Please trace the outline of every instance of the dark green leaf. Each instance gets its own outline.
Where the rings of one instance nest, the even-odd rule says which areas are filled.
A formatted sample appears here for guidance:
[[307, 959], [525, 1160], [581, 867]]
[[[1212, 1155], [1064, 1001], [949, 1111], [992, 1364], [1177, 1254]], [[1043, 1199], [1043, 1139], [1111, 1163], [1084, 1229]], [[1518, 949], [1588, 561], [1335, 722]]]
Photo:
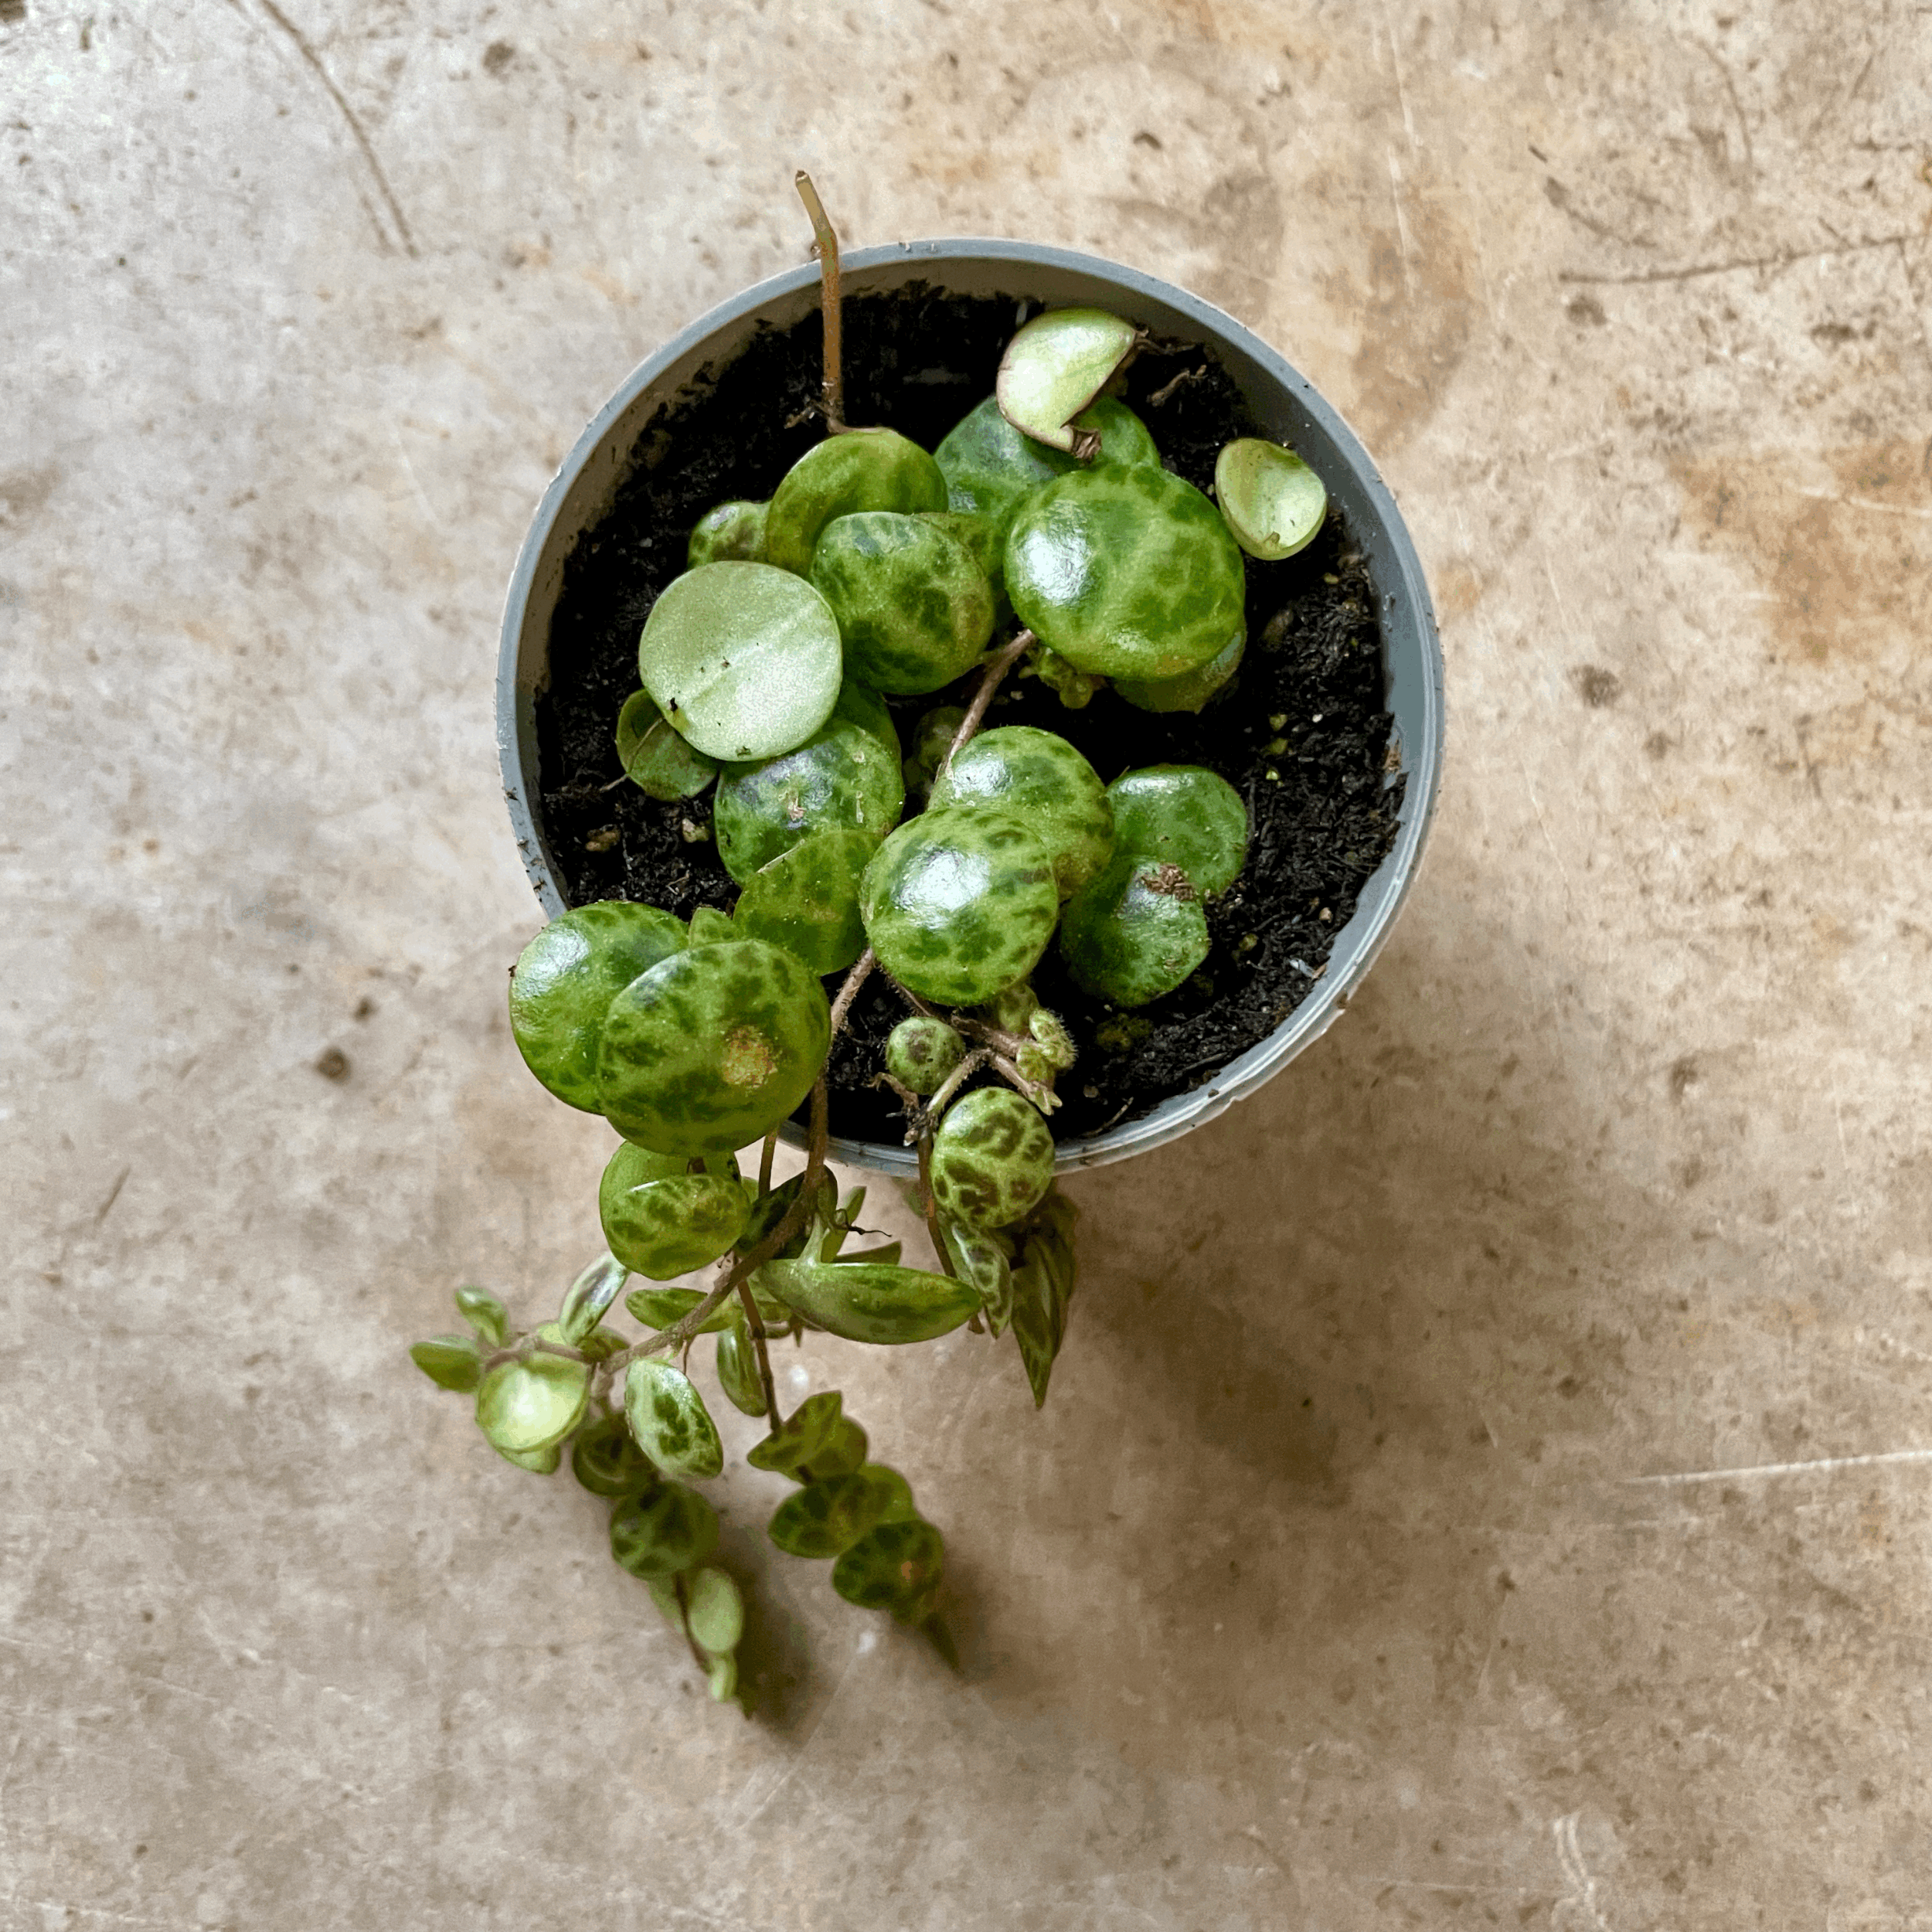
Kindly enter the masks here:
[[622, 1416], [605, 1415], [580, 1430], [571, 1444], [572, 1471], [577, 1481], [591, 1493], [616, 1498], [640, 1492], [656, 1481], [656, 1470], [638, 1447]]
[[1054, 1189], [1021, 1231], [1020, 1262], [1012, 1271], [1012, 1326], [1038, 1407], [1044, 1403], [1052, 1368], [1064, 1337], [1068, 1307], [1075, 1285], [1074, 1209], [1066, 1198]]
[[[742, 935], [785, 948], [796, 955], [813, 975], [822, 977], [851, 967], [866, 947], [866, 934], [859, 910], [859, 884], [879, 841], [868, 832], [832, 828], [813, 832], [779, 854], [747, 881], [733, 917]], [[885, 753], [874, 743], [875, 753], [883, 759]]]
[[923, 1519], [914, 1518], [880, 1522], [845, 1550], [835, 1564], [832, 1581], [837, 1594], [861, 1607], [888, 1610], [903, 1621], [917, 1621], [930, 1611], [944, 1563], [944, 1543], [938, 1529]]
[[481, 1349], [475, 1336], [467, 1335], [447, 1335], [412, 1345], [410, 1352], [413, 1362], [434, 1382], [443, 1388], [458, 1393], [473, 1393], [481, 1379]]
[[776, 1546], [789, 1554], [811, 1560], [835, 1559], [879, 1524], [889, 1520], [913, 1518], [917, 1514], [910, 1488], [902, 1476], [884, 1465], [872, 1464], [852, 1472], [816, 1478], [783, 1502], [771, 1519], [767, 1533]]
[[723, 1445], [700, 1395], [686, 1376], [669, 1362], [655, 1357], [632, 1360], [625, 1373], [624, 1412], [631, 1432], [645, 1453], [658, 1467], [675, 1475], [709, 1478], [723, 1471]]
[[851, 1473], [864, 1465], [869, 1450], [866, 1432], [856, 1421], [848, 1417], [841, 1419], [837, 1431], [828, 1444], [815, 1455], [809, 1464], [809, 1472], [813, 1479]]
[[518, 1048], [532, 1073], [555, 1095], [580, 1110], [600, 1111], [597, 1066], [601, 1035], [611, 1002], [634, 979], [687, 944], [685, 924], [669, 913], [628, 901], [602, 901], [575, 908], [555, 920], [526, 946], [513, 970], [509, 986], [509, 1016]]
[[689, 922], [690, 944], [696, 946], [733, 940], [742, 937], [730, 915], [708, 906], [700, 906], [695, 910]]
[[509, 1312], [500, 1300], [485, 1289], [466, 1285], [456, 1290], [454, 1299], [459, 1312], [483, 1342], [492, 1348], [502, 1346], [509, 1333]]
[[726, 1396], [743, 1413], [753, 1417], [764, 1415], [767, 1410], [757, 1362], [755, 1345], [740, 1307], [735, 1302], [731, 1304], [733, 1318], [730, 1326], [717, 1337], [716, 1363], [719, 1381]]
[[747, 1460], [753, 1468], [791, 1475], [829, 1446], [835, 1438], [842, 1417], [842, 1396], [838, 1391], [825, 1391], [809, 1396], [777, 1430], [768, 1435], [747, 1452]]
[[664, 718], [648, 693], [640, 689], [627, 699], [621, 711], [616, 731], [616, 750], [625, 775], [650, 798], [666, 802], [696, 797], [714, 781], [719, 768], [718, 761], [696, 750]]
[[1012, 1317], [1012, 1292], [1008, 1240], [997, 1233], [975, 1231], [943, 1215], [940, 1218], [940, 1234], [956, 1276], [971, 1285], [978, 1295], [991, 1333], [996, 1337], [1004, 1332]]
[[819, 980], [791, 951], [749, 938], [682, 950], [633, 981], [610, 1002], [599, 1050], [599, 1090], [605, 1115], [624, 1137], [657, 1153], [692, 1156], [729, 1154], [779, 1124], [810, 1092], [830, 1046], [828, 1002]]
[[[625, 1298], [625, 1308], [635, 1320], [655, 1332], [666, 1329], [685, 1316], [706, 1298], [701, 1291], [673, 1288], [641, 1288], [632, 1291]], [[713, 1311], [700, 1328], [699, 1333], [720, 1332], [730, 1325], [731, 1305], [727, 1302]]]
[[643, 1495], [618, 1502], [611, 1515], [610, 1532], [613, 1559], [630, 1573], [641, 1578], [668, 1577], [701, 1563], [716, 1545], [719, 1522], [715, 1509], [703, 1496], [680, 1483], [668, 1482]]
[[761, 1284], [791, 1308], [826, 1331], [848, 1339], [880, 1345], [910, 1344], [932, 1339], [963, 1325], [977, 1310], [980, 1301], [973, 1290], [947, 1277], [894, 1265], [855, 1262], [815, 1263], [801, 1260], [771, 1262], [758, 1271]]
[[976, 1089], [948, 1109], [934, 1138], [930, 1163], [931, 1183], [937, 1206], [947, 1216], [975, 1229], [987, 1230], [1009, 1226], [1030, 1213], [1051, 1185], [1056, 1154], [1053, 1137], [1036, 1109], [1010, 1088], [1003, 1087]]

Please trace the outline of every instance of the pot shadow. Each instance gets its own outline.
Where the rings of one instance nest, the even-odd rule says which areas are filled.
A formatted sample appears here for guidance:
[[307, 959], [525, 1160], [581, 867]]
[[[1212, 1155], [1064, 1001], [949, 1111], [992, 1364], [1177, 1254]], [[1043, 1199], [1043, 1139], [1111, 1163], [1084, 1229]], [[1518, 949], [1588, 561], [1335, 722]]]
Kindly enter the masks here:
[[[1633, 1189], [1616, 1205], [1590, 1174], [1600, 1128], [1551, 1028], [1525, 1026], [1540, 995], [1494, 976], [1473, 981], [1455, 934], [1416, 923], [1389, 951], [1336, 1028], [1260, 1094], [1158, 1154], [1073, 1178], [1067, 1190], [1080, 1207], [1081, 1273], [1066, 1344], [1029, 1463], [1043, 1471], [1011, 1522], [957, 1578], [954, 1618], [966, 1676], [998, 1704], [1077, 1713], [1130, 1756], [1189, 1759], [1204, 1725], [1242, 1730], [1352, 1699], [1358, 1680], [1407, 1654], [1442, 1698], [1473, 1689], [1498, 1617], [1497, 1532], [1528, 1520], [1546, 1437], [1605, 1422], [1625, 1377], [1620, 1338], [1594, 1325], [1586, 1264], [1642, 1241], [1648, 1217]], [[985, 1495], [1022, 1424], [1014, 1417], [960, 1486]]]

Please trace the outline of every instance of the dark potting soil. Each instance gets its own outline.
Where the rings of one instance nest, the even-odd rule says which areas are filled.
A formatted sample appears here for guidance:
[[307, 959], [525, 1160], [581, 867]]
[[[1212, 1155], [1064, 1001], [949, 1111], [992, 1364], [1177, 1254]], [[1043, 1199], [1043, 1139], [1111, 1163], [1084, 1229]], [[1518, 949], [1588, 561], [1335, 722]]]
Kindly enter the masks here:
[[[987, 725], [1029, 724], [1063, 734], [1110, 781], [1124, 770], [1158, 763], [1199, 764], [1223, 775], [1247, 799], [1253, 832], [1237, 883], [1207, 910], [1213, 951], [1196, 975], [1175, 992], [1134, 1012], [1118, 1012], [1072, 986], [1051, 944], [1032, 979], [1041, 1000], [1065, 1018], [1081, 1051], [1078, 1066], [1060, 1078], [1055, 1136], [1063, 1141], [1148, 1113], [1162, 1099], [1196, 1086], [1271, 1032], [1314, 986], [1362, 886], [1393, 843], [1403, 780], [1393, 771], [1376, 600], [1362, 562], [1335, 512], [1301, 555], [1277, 564], [1247, 560], [1249, 649], [1235, 682], [1199, 715], [1144, 713], [1104, 689], [1085, 709], [1068, 709], [1035, 679], [1009, 676]], [[821, 433], [811, 420], [786, 427], [818, 396], [821, 335], [816, 313], [786, 332], [767, 329], [646, 427], [609, 515], [577, 544], [552, 624], [549, 686], [537, 702], [543, 821], [570, 903], [627, 897], [688, 917], [700, 903], [727, 910], [738, 891], [709, 842], [709, 798], [663, 804], [623, 781], [612, 736], [621, 704], [638, 685], [638, 634], [659, 592], [685, 568], [688, 532], [704, 511], [728, 498], [763, 499]], [[1019, 311], [1015, 298], [960, 298], [917, 287], [895, 295], [849, 299], [844, 308], [848, 420], [891, 426], [929, 449], [988, 393]], [[1219, 451], [1230, 437], [1257, 433], [1230, 378], [1199, 347], [1145, 349], [1128, 370], [1123, 398], [1148, 424], [1169, 469], [1206, 491]], [[888, 1033], [907, 1009], [876, 975], [862, 991], [830, 1064], [834, 1134], [897, 1144], [903, 1126], [890, 1091], [872, 1087]], [[951, 690], [889, 702], [905, 743], [926, 709], [968, 701], [975, 678]]]

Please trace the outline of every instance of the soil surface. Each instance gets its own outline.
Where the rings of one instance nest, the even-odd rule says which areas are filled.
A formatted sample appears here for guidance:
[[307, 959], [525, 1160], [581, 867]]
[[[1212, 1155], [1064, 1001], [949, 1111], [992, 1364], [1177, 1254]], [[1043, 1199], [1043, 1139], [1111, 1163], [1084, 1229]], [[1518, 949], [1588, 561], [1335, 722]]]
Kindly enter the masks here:
[[[987, 725], [1032, 724], [1066, 736], [1109, 781], [1124, 770], [1161, 762], [1203, 764], [1224, 776], [1247, 800], [1252, 828], [1247, 860], [1235, 886], [1207, 909], [1213, 950], [1201, 970], [1172, 995], [1127, 1014], [1073, 988], [1051, 945], [1033, 977], [1040, 998], [1064, 1016], [1081, 1051], [1052, 1124], [1062, 1141], [1143, 1115], [1167, 1097], [1194, 1087], [1272, 1032], [1315, 984], [1360, 890], [1393, 842], [1403, 780], [1392, 772], [1376, 598], [1339, 515], [1333, 513], [1311, 548], [1282, 563], [1247, 563], [1249, 650], [1235, 682], [1199, 716], [1144, 713], [1104, 689], [1084, 709], [1067, 709], [1033, 678], [1008, 679]], [[621, 779], [612, 735], [622, 700], [637, 687], [637, 637], [657, 595], [684, 567], [688, 532], [706, 509], [730, 498], [762, 499], [820, 433], [813, 422], [786, 425], [818, 396], [821, 337], [816, 315], [786, 332], [767, 330], [645, 430], [612, 510], [570, 557], [551, 636], [551, 685], [538, 702], [542, 820], [570, 903], [628, 897], [688, 916], [699, 903], [727, 909], [738, 891], [710, 843], [709, 795], [675, 805], [655, 802]], [[930, 449], [986, 394], [1019, 311], [1015, 298], [963, 298], [918, 290], [845, 304], [849, 420], [889, 424]], [[1128, 371], [1122, 396], [1150, 426], [1168, 468], [1205, 491], [1224, 442], [1255, 430], [1231, 381], [1202, 349], [1145, 349]], [[896, 1143], [903, 1129], [890, 1092], [871, 1087], [887, 1034], [907, 1009], [876, 975], [863, 990], [831, 1063], [835, 1134]], [[971, 679], [954, 690], [890, 702], [904, 743], [928, 708], [966, 701]], [[1179, 374], [1205, 369], [1155, 400]]]

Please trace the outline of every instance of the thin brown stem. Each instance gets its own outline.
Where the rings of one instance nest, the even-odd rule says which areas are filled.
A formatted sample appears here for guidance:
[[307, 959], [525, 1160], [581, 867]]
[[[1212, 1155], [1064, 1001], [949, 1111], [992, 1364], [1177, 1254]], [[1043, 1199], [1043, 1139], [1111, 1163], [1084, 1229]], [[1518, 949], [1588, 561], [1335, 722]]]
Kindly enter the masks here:
[[798, 169], [794, 182], [811, 220], [815, 237], [815, 250], [821, 263], [823, 342], [822, 407], [828, 433], [836, 435], [845, 432], [842, 354], [841, 294], [838, 245], [836, 233], [808, 172]]
[[988, 661], [979, 685], [940, 766], [941, 774], [948, 768], [953, 759], [977, 732], [999, 685], [1011, 666], [1036, 640], [1031, 631], [1022, 629], [1014, 639]]
[[859, 989], [877, 964], [876, 953], [869, 947], [852, 968], [832, 1005], [830, 1016], [830, 1032], [835, 1040], [842, 1028]]
[[770, 1191], [774, 1153], [778, 1138], [778, 1130], [775, 1128], [765, 1137], [761, 1151], [758, 1185], [758, 1192], [761, 1196]]
[[774, 1434], [783, 1425], [768, 1355], [767, 1334], [747, 1278], [739, 1282], [736, 1291], [753, 1345], [770, 1429]]

